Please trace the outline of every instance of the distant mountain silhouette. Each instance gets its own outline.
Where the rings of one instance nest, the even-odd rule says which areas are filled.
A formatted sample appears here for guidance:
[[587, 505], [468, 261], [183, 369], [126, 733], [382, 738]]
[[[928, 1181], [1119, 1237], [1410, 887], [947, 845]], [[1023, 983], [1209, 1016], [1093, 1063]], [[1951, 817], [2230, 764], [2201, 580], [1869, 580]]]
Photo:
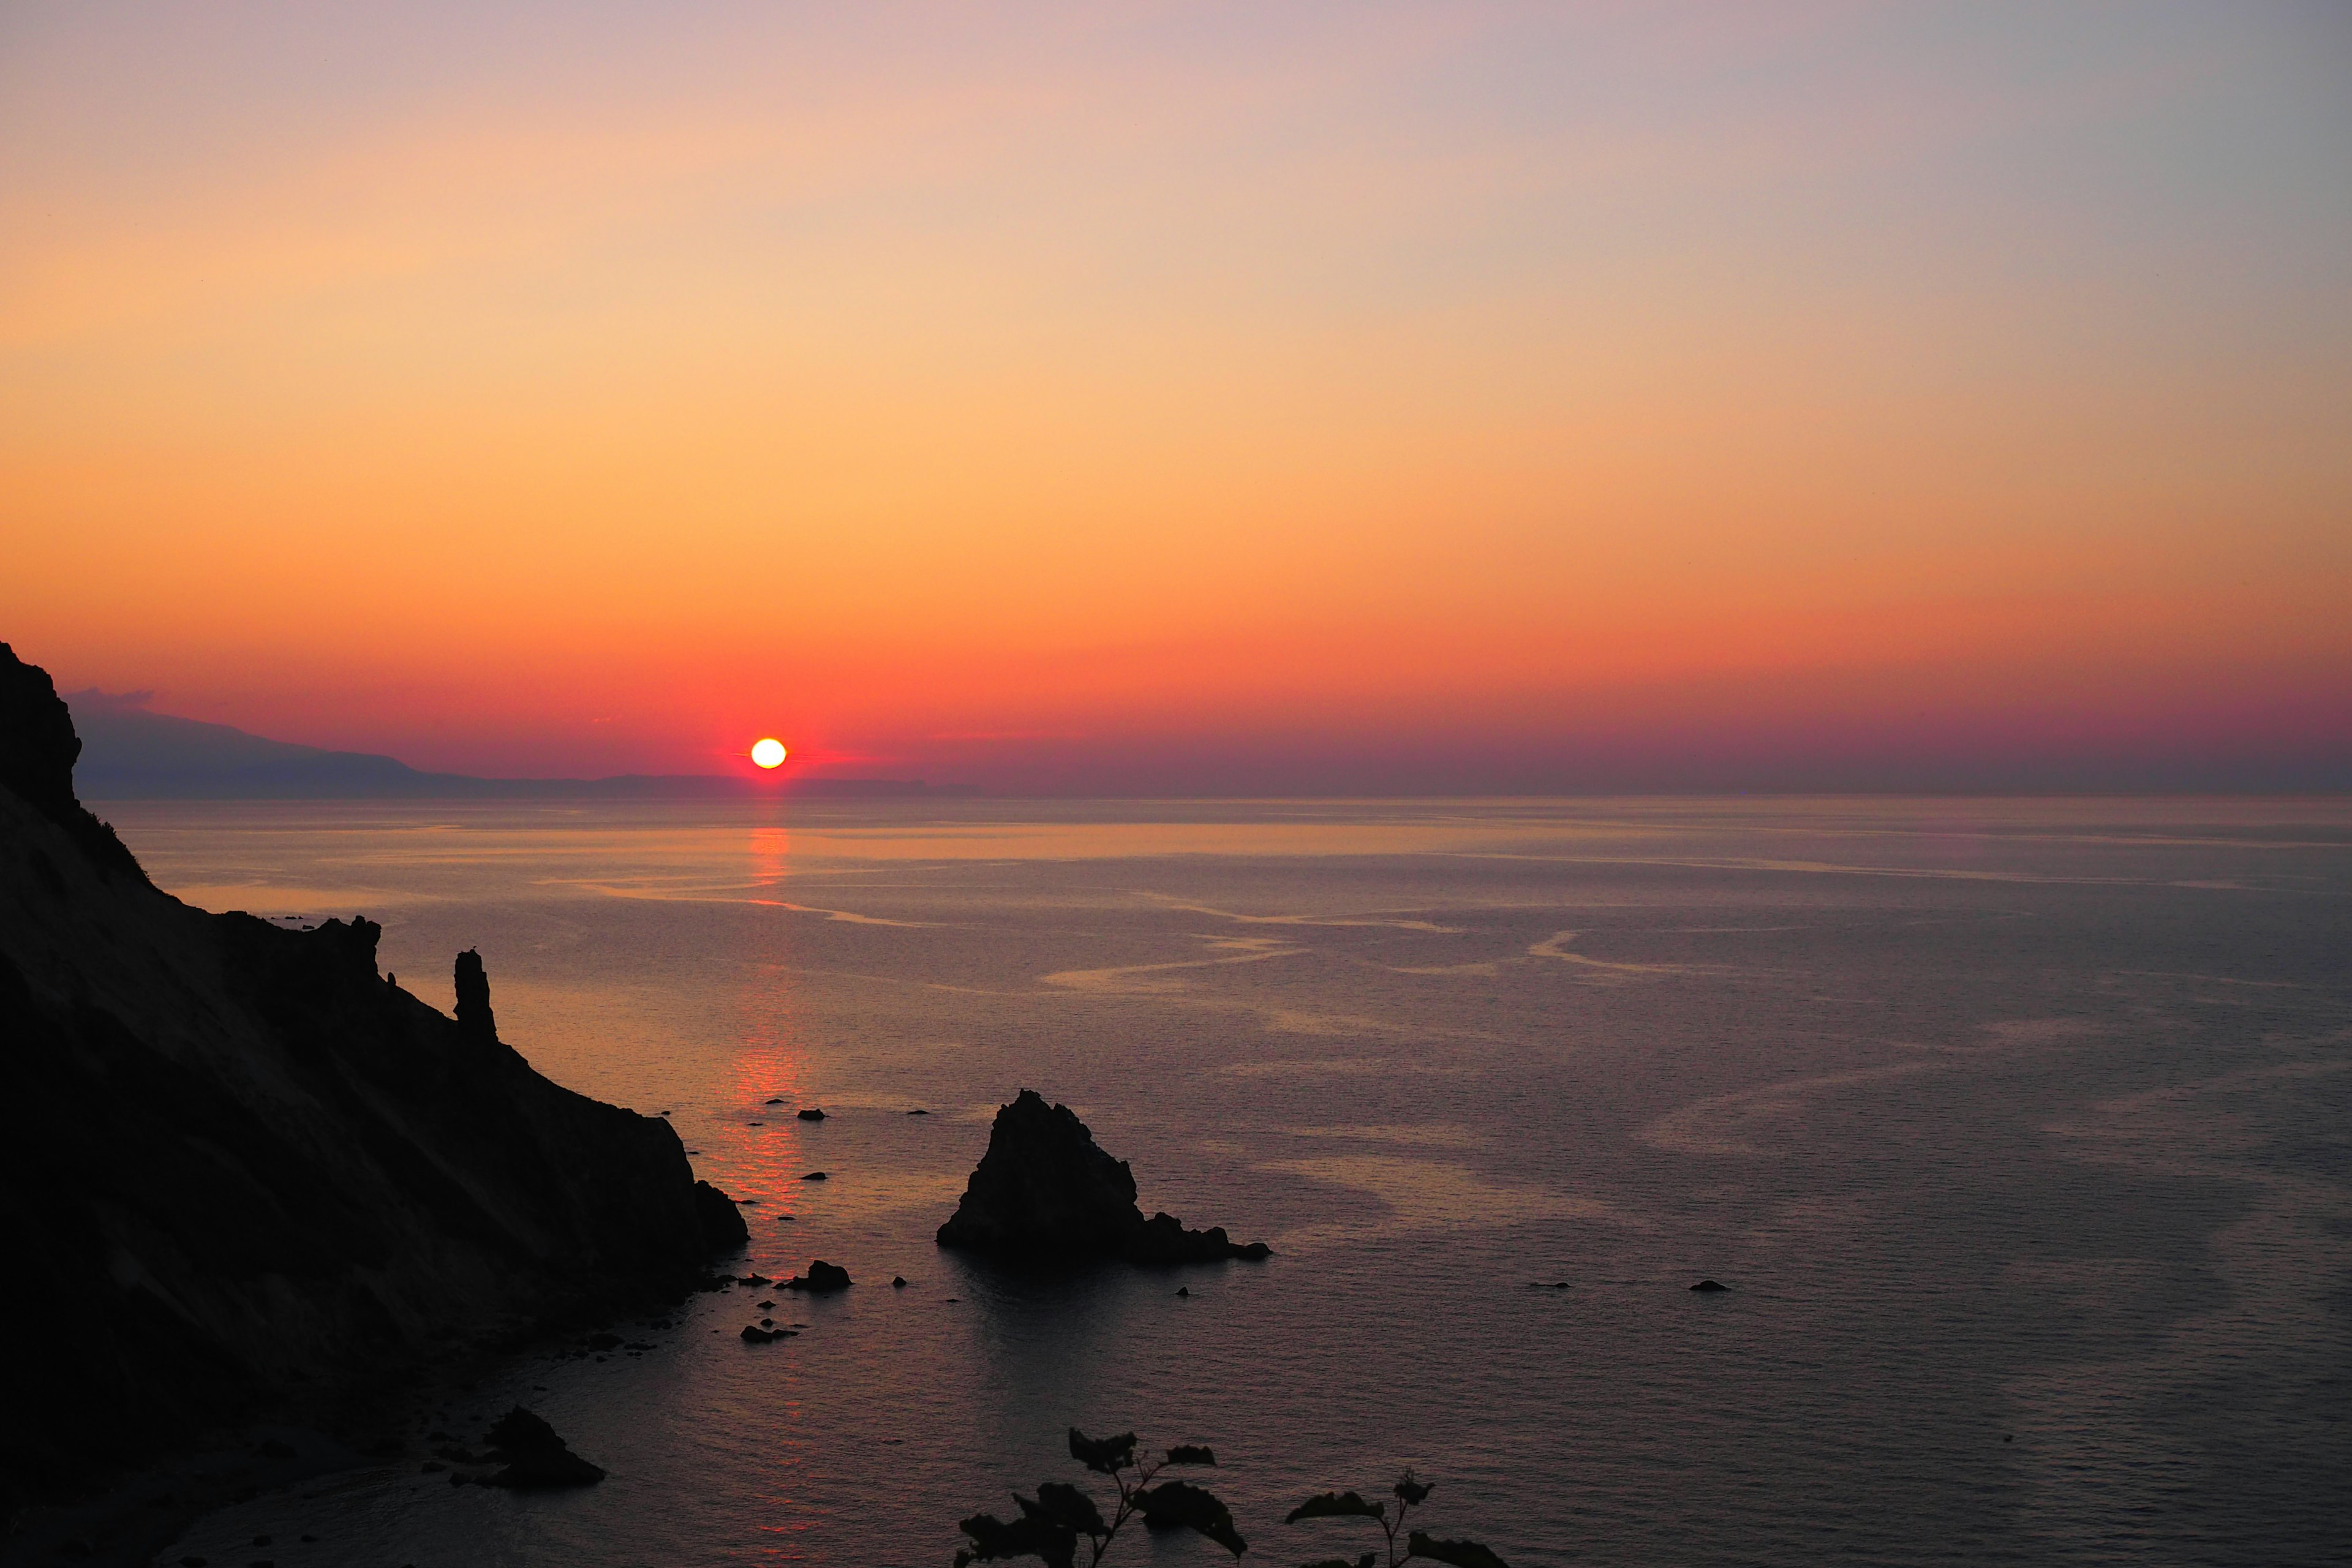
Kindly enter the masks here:
[[514, 779], [424, 772], [386, 755], [330, 750], [271, 740], [225, 725], [150, 711], [141, 698], [86, 690], [64, 695], [84, 746], [75, 777], [79, 793], [86, 799], [482, 798], [727, 798], [779, 793], [815, 798], [958, 798], [979, 794], [969, 787], [929, 785], [919, 780], [795, 777], [773, 781], [712, 775], [625, 775], [595, 779]]

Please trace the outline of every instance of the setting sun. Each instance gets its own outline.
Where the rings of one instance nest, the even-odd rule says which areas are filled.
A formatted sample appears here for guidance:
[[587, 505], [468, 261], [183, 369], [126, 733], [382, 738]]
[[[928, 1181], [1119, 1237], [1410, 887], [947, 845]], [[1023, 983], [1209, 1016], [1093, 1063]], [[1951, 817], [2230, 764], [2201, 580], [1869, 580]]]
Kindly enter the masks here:
[[755, 742], [751, 750], [751, 760], [761, 769], [773, 769], [781, 765], [787, 757], [787, 750], [780, 741], [772, 738], [764, 738]]

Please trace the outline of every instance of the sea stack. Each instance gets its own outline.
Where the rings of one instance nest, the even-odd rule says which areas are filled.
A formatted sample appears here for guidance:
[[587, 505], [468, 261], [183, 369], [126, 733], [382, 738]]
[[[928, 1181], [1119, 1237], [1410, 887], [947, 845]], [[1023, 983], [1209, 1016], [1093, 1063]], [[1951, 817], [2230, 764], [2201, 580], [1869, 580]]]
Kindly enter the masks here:
[[1136, 1204], [1137, 1187], [1129, 1166], [1100, 1148], [1085, 1124], [1066, 1105], [1050, 1105], [1034, 1090], [1024, 1089], [994, 1119], [987, 1151], [971, 1177], [957, 1212], [936, 1234], [940, 1247], [1023, 1258], [1064, 1259], [1118, 1258], [1142, 1264], [1175, 1264], [1268, 1257], [1272, 1250], [1263, 1242], [1234, 1244], [1222, 1227], [1194, 1231], [1163, 1212], [1146, 1221]]

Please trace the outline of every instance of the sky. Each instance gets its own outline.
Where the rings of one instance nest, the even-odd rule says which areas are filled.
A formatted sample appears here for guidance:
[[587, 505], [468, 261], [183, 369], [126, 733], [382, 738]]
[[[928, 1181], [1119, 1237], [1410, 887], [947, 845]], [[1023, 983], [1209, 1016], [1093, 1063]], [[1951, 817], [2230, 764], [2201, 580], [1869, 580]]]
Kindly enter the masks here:
[[757, 736], [783, 737], [798, 768], [1059, 794], [2352, 787], [2352, 8], [2332, 3], [1547, 4], [191, 5], [21, 2], [0, 9], [0, 636], [71, 689], [152, 690], [155, 709], [443, 770], [529, 775], [733, 772]]

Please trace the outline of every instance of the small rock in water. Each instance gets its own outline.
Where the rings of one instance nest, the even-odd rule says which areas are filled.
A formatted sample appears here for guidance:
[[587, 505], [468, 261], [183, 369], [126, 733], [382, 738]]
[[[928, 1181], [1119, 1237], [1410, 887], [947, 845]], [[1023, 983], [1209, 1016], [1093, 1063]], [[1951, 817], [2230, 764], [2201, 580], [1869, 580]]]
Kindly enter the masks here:
[[740, 1335], [744, 1342], [753, 1343], [764, 1343], [788, 1337], [795, 1337], [795, 1331], [789, 1329], [763, 1328], [758, 1325], [746, 1325]]
[[782, 1097], [772, 1097], [762, 1102], [767, 1105], [778, 1105], [783, 1103]]
[[920, 1109], [909, 1110], [907, 1114], [910, 1116], [927, 1116], [930, 1113], [926, 1110]]
[[829, 1179], [827, 1173], [823, 1171], [814, 1171], [805, 1173], [802, 1179], [805, 1181], [824, 1181]]
[[786, 1281], [785, 1288], [789, 1289], [819, 1293], [828, 1293], [848, 1288], [853, 1282], [845, 1268], [819, 1259], [812, 1262], [807, 1275]]
[[1189, 1287], [1180, 1287], [1175, 1295], [1179, 1297], [1189, 1298], [1190, 1295]]
[[826, 1119], [826, 1113], [822, 1109], [812, 1107], [800, 1110], [796, 1114], [799, 1120], [805, 1121], [821, 1121]]
[[1711, 1279], [1705, 1279], [1690, 1288], [1694, 1292], [1713, 1293], [1727, 1291], [1729, 1288]]
[[894, 1289], [905, 1289], [908, 1282], [902, 1277], [893, 1277], [892, 1285]]

